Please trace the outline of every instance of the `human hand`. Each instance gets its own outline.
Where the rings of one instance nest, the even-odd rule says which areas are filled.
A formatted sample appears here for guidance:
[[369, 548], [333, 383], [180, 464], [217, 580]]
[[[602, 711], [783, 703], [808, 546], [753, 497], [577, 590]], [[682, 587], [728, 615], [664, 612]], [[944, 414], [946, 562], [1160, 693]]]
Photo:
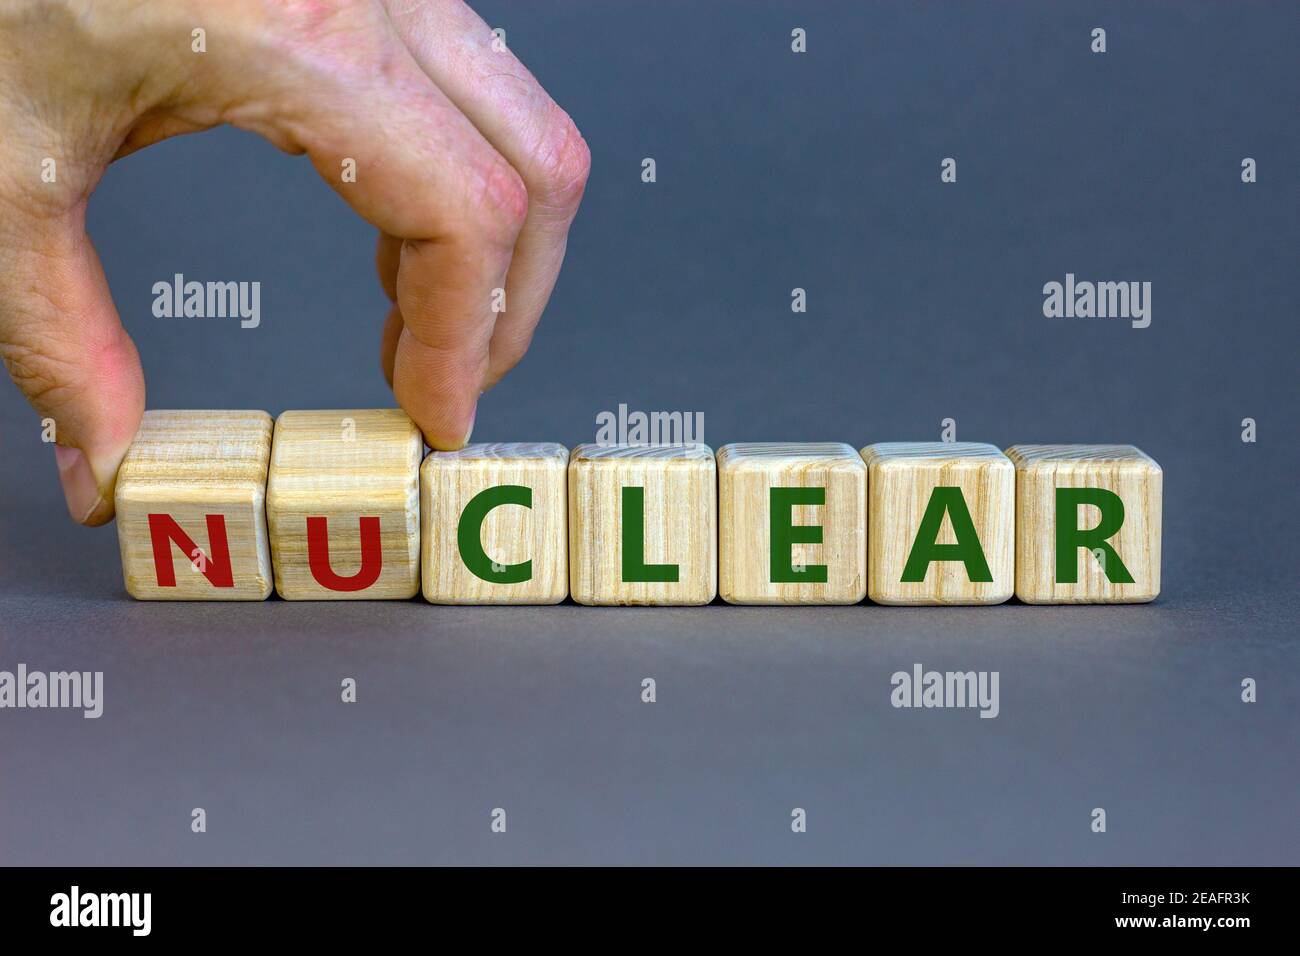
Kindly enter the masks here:
[[[226, 123], [258, 133], [286, 152], [307, 154], [318, 173], [361, 215], [381, 230], [376, 265], [392, 305], [381, 338], [381, 363], [395, 396], [434, 448], [456, 449], [470, 438], [478, 397], [522, 358], [556, 279], [590, 165], [589, 151], [573, 123], [471, 9], [455, 0], [0, 0], [0, 358], [37, 412], [55, 421], [59, 471], [69, 509], [75, 520], [96, 525], [112, 519], [115, 473], [137, 429], [145, 404], [143, 375], [135, 347], [120, 323], [97, 255], [85, 231], [85, 205], [109, 163], [165, 138]], [[355, 160], [355, 181], [344, 181], [346, 159]]]

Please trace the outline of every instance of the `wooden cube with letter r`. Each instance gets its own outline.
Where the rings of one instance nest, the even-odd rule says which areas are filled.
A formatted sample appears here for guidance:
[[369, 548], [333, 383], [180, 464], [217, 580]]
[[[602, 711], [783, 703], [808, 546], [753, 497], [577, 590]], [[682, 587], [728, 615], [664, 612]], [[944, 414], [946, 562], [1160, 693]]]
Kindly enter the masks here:
[[868, 445], [861, 454], [869, 469], [869, 500], [868, 595], [873, 602], [890, 605], [996, 604], [1008, 600], [1014, 591], [1015, 531], [1015, 471], [1011, 460], [993, 445], [963, 442], [889, 443]]
[[424, 448], [421, 432], [400, 408], [325, 411], [286, 411], [277, 419], [268, 477], [267, 510], [277, 592], [285, 599], [408, 599], [418, 593], [420, 544], [419, 470]]
[[451, 452], [430, 452], [421, 468], [422, 554], [422, 591], [428, 601], [441, 604], [556, 604], [568, 595], [567, 488], [568, 448], [556, 443], [479, 443]]
[[866, 594], [867, 470], [857, 451], [845, 443], [735, 443], [722, 446], [718, 453], [720, 516], [719, 579], [722, 599], [734, 604], [848, 604], [860, 602]]
[[272, 420], [265, 411], [147, 410], [120, 468], [115, 489], [115, 506], [125, 588], [132, 597], [142, 600], [262, 600], [269, 596], [273, 577], [266, 522], [265, 490], [272, 437]]
[[1036, 604], [1089, 603], [1136, 603], [1152, 601], [1160, 592], [1162, 500], [1162, 470], [1154, 460], [1132, 445], [1021, 445], [1006, 449], [1017, 470], [1016, 497], [1017, 536], [1016, 595], [1024, 602]]
[[583, 444], [574, 449], [568, 466], [570, 591], [575, 602], [592, 605], [696, 605], [709, 603], [717, 593], [717, 490], [715, 457], [708, 445], [694, 444], [652, 446]]

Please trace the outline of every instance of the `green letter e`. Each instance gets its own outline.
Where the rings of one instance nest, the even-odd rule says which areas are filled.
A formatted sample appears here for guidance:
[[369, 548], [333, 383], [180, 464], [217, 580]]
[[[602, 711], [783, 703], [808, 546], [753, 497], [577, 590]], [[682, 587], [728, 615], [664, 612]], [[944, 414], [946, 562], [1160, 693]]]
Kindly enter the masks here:
[[823, 531], [820, 525], [794, 525], [792, 512], [795, 505], [824, 505], [826, 492], [824, 487], [771, 487], [770, 492], [769, 514], [770, 526], [770, 582], [775, 583], [827, 583], [827, 569], [825, 565], [807, 565], [803, 570], [795, 570], [791, 560], [792, 546], [797, 543], [819, 544], [823, 542]]

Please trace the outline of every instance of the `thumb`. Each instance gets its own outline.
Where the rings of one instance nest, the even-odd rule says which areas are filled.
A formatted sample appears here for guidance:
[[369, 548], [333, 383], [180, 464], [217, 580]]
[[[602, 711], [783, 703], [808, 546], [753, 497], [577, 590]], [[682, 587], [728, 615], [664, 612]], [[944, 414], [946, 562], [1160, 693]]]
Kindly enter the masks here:
[[0, 356], [16, 384], [41, 416], [52, 420], [59, 477], [71, 517], [84, 524], [99, 525], [112, 519], [115, 475], [143, 415], [145, 389], [136, 348], [120, 322], [96, 251], [84, 229], [84, 201], [67, 210], [27, 210], [20, 204], [0, 203]]

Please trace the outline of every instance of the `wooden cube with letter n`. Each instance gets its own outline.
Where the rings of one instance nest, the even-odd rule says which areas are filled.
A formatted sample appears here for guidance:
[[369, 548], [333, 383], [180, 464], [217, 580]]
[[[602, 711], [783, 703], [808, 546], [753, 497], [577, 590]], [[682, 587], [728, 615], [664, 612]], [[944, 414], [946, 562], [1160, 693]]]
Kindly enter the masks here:
[[1038, 604], [1087, 603], [1139, 603], [1153, 600], [1160, 592], [1162, 497], [1162, 470], [1154, 460], [1132, 445], [1016, 445], [1006, 450], [1017, 470], [1016, 509], [1017, 526], [1016, 595], [1024, 602]]
[[575, 602], [591, 605], [696, 605], [709, 603], [717, 593], [717, 489], [715, 457], [710, 447], [700, 444], [648, 446], [583, 444], [574, 449], [568, 466], [570, 591]]
[[926, 443], [876, 443], [861, 450], [869, 471], [869, 504], [868, 595], [873, 602], [889, 605], [997, 604], [1008, 600], [1014, 591], [1015, 529], [1015, 470], [1011, 460], [993, 445], [963, 442], [934, 442]]
[[737, 604], [848, 604], [860, 602], [866, 594], [866, 509], [867, 469], [856, 450], [844, 443], [738, 443], [725, 445], [718, 451], [720, 515], [720, 592], [724, 600]]
[[420, 544], [419, 468], [424, 449], [422, 435], [404, 411], [395, 409], [286, 411], [277, 419], [268, 477], [267, 511], [277, 592], [285, 599], [407, 599], [418, 593]]
[[133, 598], [144, 600], [263, 600], [271, 594], [272, 570], [266, 526], [265, 489], [272, 437], [272, 419], [263, 411], [147, 411], [119, 470], [114, 497], [125, 588]]
[[555, 604], [568, 595], [567, 530], [567, 447], [553, 443], [473, 444], [454, 452], [430, 452], [421, 468], [422, 554], [422, 589], [426, 600], [441, 604]]

